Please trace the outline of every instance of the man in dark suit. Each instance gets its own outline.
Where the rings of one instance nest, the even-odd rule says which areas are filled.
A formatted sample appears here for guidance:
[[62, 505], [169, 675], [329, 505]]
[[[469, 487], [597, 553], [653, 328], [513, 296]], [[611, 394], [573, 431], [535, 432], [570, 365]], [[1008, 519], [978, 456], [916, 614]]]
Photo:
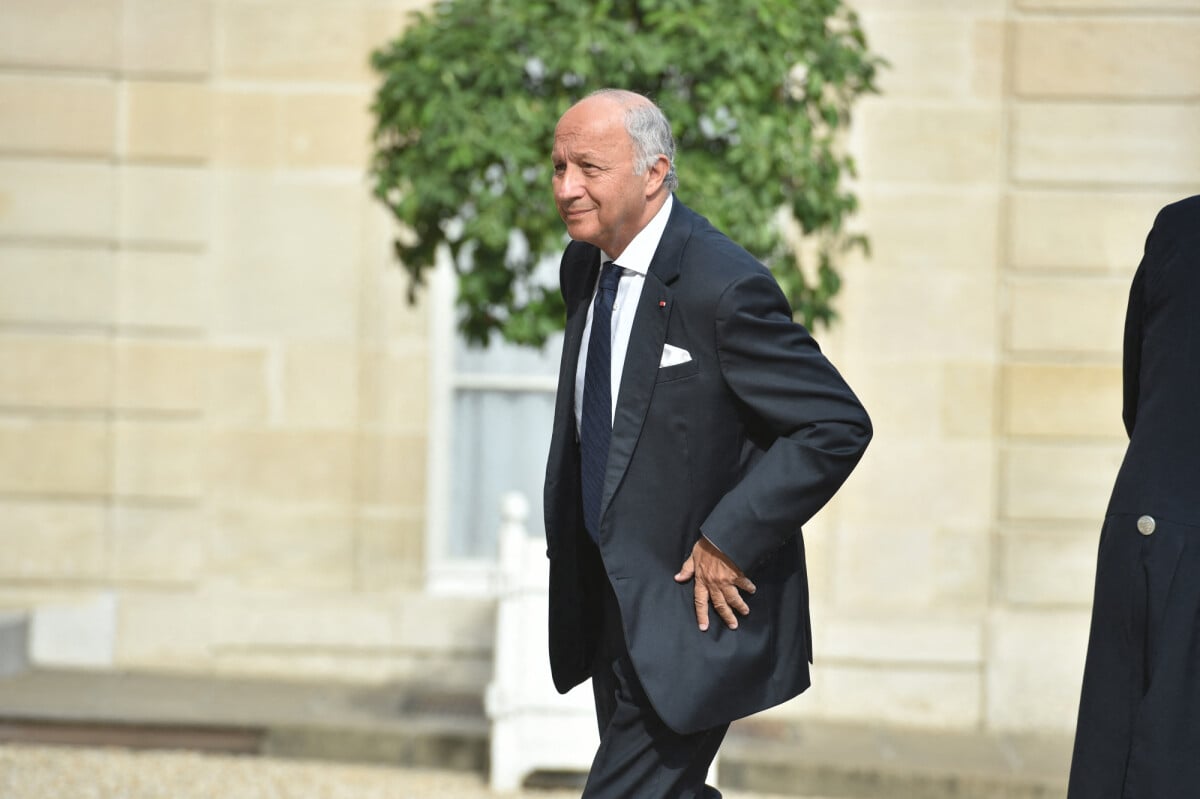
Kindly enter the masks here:
[[1125, 324], [1123, 376], [1124, 396], [1123, 418], [1130, 441], [1114, 486], [1100, 534], [1092, 618], [1068, 791], [1069, 799], [1194, 799], [1200, 795], [1200, 194], [1168, 206], [1160, 212], [1147, 239], [1144, 256], [1132, 281]]
[[730, 721], [787, 700], [808, 687], [811, 637], [801, 526], [827, 502], [857, 464], [872, 434], [869, 419], [856, 398], [804, 328], [794, 322], [787, 302], [768, 269], [673, 197], [676, 182], [670, 126], [657, 107], [639, 94], [604, 89], [568, 109], [556, 128], [553, 152], [555, 201], [571, 238], [559, 271], [567, 321], [545, 491], [545, 509], [550, 569], [550, 658], [555, 685], [562, 693], [591, 676], [601, 738], [584, 793], [588, 799], [720, 796], [703, 781]]

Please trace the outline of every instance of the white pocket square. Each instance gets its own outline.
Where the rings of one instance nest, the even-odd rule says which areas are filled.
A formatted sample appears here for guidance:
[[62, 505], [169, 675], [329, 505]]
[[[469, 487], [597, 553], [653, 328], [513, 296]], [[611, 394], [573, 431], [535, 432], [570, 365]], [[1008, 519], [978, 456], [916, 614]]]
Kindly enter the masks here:
[[663, 350], [660, 363], [660, 368], [686, 363], [692, 360], [690, 353], [686, 350], [669, 344], [664, 344]]

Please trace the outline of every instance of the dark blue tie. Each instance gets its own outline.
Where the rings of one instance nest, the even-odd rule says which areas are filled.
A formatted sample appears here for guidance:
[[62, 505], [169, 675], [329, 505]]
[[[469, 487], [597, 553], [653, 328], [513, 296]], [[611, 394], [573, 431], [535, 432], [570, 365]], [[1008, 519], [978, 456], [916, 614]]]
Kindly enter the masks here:
[[611, 320], [622, 269], [609, 260], [603, 265], [594, 302], [586, 365], [580, 428], [581, 468], [583, 508], [585, 526], [594, 541], [598, 543], [600, 507], [612, 429], [611, 382]]

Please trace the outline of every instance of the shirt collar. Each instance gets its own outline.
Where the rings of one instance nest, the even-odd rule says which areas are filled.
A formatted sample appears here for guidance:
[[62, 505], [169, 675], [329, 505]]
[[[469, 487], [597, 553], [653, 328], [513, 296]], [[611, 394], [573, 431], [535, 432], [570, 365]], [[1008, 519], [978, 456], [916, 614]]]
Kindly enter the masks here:
[[[673, 203], [673, 194], [668, 193], [667, 199], [657, 213], [639, 232], [625, 249], [619, 259], [619, 266], [626, 270], [645, 276], [663, 235]], [[607, 253], [601, 251], [601, 264], [612, 259]]]

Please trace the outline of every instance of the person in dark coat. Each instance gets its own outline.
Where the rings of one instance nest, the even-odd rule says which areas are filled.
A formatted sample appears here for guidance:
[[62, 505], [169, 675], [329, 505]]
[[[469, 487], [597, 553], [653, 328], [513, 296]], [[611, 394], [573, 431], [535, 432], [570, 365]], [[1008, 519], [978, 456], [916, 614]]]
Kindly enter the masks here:
[[1165, 207], [1157, 216], [1131, 287], [1124, 336], [1124, 423], [1131, 440], [1115, 484], [1100, 537], [1092, 619], [1067, 799], [1195, 799], [1200, 796], [1200, 194]]
[[556, 127], [553, 153], [555, 202], [571, 237], [559, 270], [567, 320], [545, 489], [545, 512], [550, 572], [549, 652], [554, 683], [563, 692], [591, 677], [601, 741], [583, 795], [589, 799], [708, 799], [721, 795], [703, 781], [730, 722], [786, 700], [807, 689], [812, 651], [802, 525], [832, 497], [859, 460], [871, 436], [870, 418], [805, 328], [797, 323], [777, 282], [763, 265], [675, 197], [674, 146], [669, 122], [646, 97], [607, 89], [569, 108]]

